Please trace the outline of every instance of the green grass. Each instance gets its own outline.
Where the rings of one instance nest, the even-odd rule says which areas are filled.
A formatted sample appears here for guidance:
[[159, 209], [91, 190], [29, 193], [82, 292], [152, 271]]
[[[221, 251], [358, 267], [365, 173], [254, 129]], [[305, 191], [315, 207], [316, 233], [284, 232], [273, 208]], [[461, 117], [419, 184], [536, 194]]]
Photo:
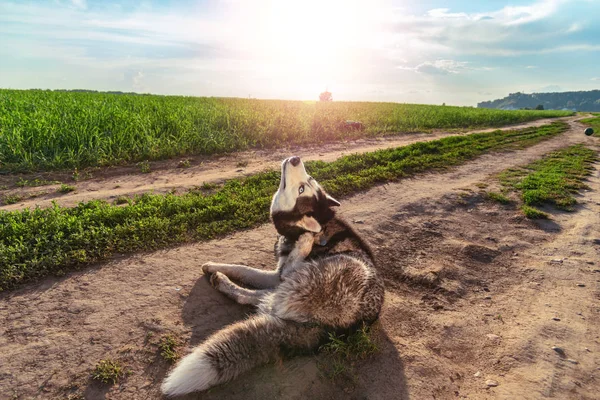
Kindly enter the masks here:
[[514, 168], [504, 171], [500, 176], [501, 184], [511, 190], [519, 192], [524, 204], [523, 211], [529, 218], [545, 218], [542, 212], [533, 207], [545, 204], [551, 204], [560, 209], [571, 211], [576, 203], [574, 194], [587, 186], [582, 182], [590, 173], [591, 168], [590, 164], [598, 159], [596, 152], [581, 145], [575, 145], [549, 154], [541, 159], [521, 168]]
[[319, 366], [329, 378], [334, 379], [344, 375], [354, 375], [354, 362], [364, 359], [379, 351], [377, 344], [373, 339], [374, 331], [374, 327], [363, 324], [363, 326], [349, 335], [330, 333], [326, 343], [320, 347], [320, 351], [324, 354], [324, 358], [319, 364]]
[[125, 370], [123, 366], [117, 361], [107, 359], [99, 362], [95, 367], [92, 373], [92, 378], [101, 382], [105, 383], [109, 383], [116, 384], [119, 380], [125, 376]]
[[158, 344], [158, 346], [161, 355], [164, 359], [170, 363], [173, 363], [178, 360], [179, 356], [178, 352], [177, 352], [176, 348], [178, 344], [175, 338], [170, 334], [162, 336]]
[[[251, 148], [277, 147], [310, 143], [317, 144], [344, 139], [437, 129], [457, 129], [499, 126], [547, 117], [567, 116], [573, 113], [558, 111], [509, 111], [460, 107], [358, 102], [313, 102], [146, 95], [123, 95], [100, 93], [57, 92], [37, 90], [0, 90], [0, 171], [66, 169], [110, 165], [168, 158], [190, 154], [210, 154], [236, 151]], [[362, 121], [365, 130], [347, 130], [343, 123], [346, 119]]]
[[21, 188], [26, 187], [37, 187], [41, 186], [52, 185], [60, 183], [59, 181], [51, 180], [46, 180], [37, 178], [32, 180], [28, 180], [20, 178], [18, 182], [17, 180], [16, 186]]
[[502, 204], [510, 204], [511, 200], [503, 194], [495, 192], [487, 192], [487, 197], [492, 200], [498, 202]]
[[3, 205], [8, 205], [15, 204], [23, 200], [23, 197], [17, 194], [7, 194], [0, 197], [1, 203]]
[[[593, 128], [595, 133], [591, 136], [600, 137], [600, 116], [596, 116], [594, 117], [588, 118], [580, 120], [580, 122]], [[592, 114], [595, 115], [600, 115], [598, 114]]]
[[72, 192], [76, 190], [75, 186], [66, 184], [61, 184], [61, 185], [57, 190], [57, 192], [65, 194], [66, 193]]
[[[194, 190], [182, 195], [159, 195], [145, 194], [131, 199], [129, 205], [119, 206], [98, 200], [80, 204], [72, 209], [55, 205], [49, 208], [30, 209], [0, 213], [0, 290], [34, 279], [52, 274], [61, 275], [69, 270], [106, 259], [115, 254], [157, 249], [186, 242], [211, 239], [238, 230], [249, 228], [268, 221], [271, 197], [278, 187], [280, 175], [278, 170], [227, 181], [213, 191]], [[425, 171], [440, 169], [463, 163], [489, 151], [512, 149], [534, 144], [564, 132], [568, 126], [560, 121], [546, 126], [510, 131], [501, 131], [449, 137], [434, 141], [417, 143], [402, 147], [346, 156], [329, 163], [318, 161], [307, 162], [306, 166], [310, 174], [322, 184], [332, 195], [340, 197], [366, 189], [378, 184], [393, 181]]]
[[550, 216], [546, 213], [542, 211], [537, 209], [537, 208], [526, 205], [522, 205], [521, 209], [526, 217], [530, 219], [548, 219]]

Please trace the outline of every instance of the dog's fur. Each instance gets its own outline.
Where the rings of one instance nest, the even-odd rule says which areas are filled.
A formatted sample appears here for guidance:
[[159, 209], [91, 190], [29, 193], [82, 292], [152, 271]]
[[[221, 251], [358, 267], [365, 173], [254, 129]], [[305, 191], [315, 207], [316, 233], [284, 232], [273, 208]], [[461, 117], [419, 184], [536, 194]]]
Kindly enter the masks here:
[[[329, 332], [350, 330], [364, 323], [370, 323], [377, 319], [383, 302], [384, 290], [382, 279], [377, 274], [371, 249], [350, 226], [336, 215], [334, 209], [340, 204], [325, 192], [317, 182], [306, 173], [303, 163], [297, 156], [283, 161], [280, 186], [273, 198], [271, 209], [272, 220], [280, 236], [275, 246], [278, 268], [271, 272], [240, 265], [205, 263], [202, 268], [214, 287], [240, 304], [250, 304], [257, 307], [258, 313], [247, 320], [233, 324], [215, 333], [179, 362], [162, 384], [162, 392], [169, 396], [180, 395], [195, 391], [200, 391], [231, 380], [240, 374], [258, 365], [281, 358], [282, 352], [316, 349]], [[248, 289], [235, 284], [232, 279], [256, 289]]]

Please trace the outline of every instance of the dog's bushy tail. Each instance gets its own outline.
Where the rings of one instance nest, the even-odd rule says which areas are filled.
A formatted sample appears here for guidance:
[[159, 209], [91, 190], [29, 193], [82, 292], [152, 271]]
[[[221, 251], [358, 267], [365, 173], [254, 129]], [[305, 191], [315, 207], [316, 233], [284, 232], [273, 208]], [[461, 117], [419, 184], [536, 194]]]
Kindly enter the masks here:
[[314, 348], [318, 345], [322, 332], [320, 328], [307, 326], [268, 315], [262, 314], [240, 322], [233, 324], [214, 334], [187, 356], [181, 360], [164, 381], [161, 387], [163, 393], [168, 396], [175, 396], [193, 392], [205, 390], [215, 385], [230, 381], [242, 373], [262, 364], [278, 359], [281, 355], [282, 350], [306, 350]]

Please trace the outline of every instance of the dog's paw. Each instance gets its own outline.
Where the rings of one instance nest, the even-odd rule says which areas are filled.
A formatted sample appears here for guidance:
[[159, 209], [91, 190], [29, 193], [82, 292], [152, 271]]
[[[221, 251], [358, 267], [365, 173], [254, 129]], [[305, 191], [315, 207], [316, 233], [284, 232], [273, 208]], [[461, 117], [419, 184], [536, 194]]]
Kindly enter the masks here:
[[216, 263], [212, 262], [207, 262], [202, 265], [202, 272], [205, 274], [210, 274], [216, 272], [216, 267], [215, 269]]
[[209, 281], [212, 287], [216, 289], [220, 288], [219, 287], [219, 284], [229, 279], [225, 276], [225, 275], [219, 272], [214, 272], [210, 277]]

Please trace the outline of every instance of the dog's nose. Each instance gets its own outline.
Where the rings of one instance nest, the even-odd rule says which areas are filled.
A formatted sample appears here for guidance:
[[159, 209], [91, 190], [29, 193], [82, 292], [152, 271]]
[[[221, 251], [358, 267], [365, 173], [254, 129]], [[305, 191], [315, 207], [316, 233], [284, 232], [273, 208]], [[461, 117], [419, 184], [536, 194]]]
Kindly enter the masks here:
[[289, 160], [292, 165], [295, 166], [299, 165], [300, 161], [300, 158], [298, 156], [294, 156], [289, 159]]

